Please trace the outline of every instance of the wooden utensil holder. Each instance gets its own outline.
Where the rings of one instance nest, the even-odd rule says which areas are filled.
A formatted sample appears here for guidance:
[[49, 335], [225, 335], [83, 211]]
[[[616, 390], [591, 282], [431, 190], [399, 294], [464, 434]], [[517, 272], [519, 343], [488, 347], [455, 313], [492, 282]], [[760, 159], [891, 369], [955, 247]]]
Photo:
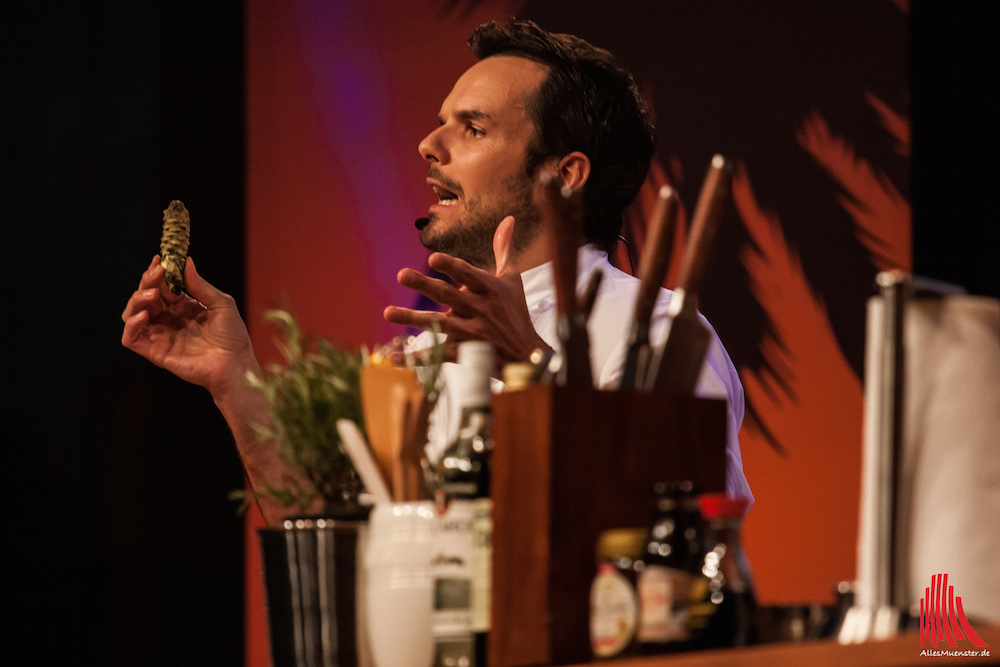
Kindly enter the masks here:
[[723, 491], [725, 470], [726, 401], [656, 393], [618, 392], [543, 385], [495, 396], [493, 404], [495, 448], [492, 463], [493, 533], [493, 590], [488, 662], [490, 667], [520, 667], [588, 662], [591, 657], [589, 639], [589, 592], [596, 569], [595, 548], [599, 533], [610, 528], [651, 526], [656, 511], [652, 487], [657, 481], [690, 480], [702, 491]]

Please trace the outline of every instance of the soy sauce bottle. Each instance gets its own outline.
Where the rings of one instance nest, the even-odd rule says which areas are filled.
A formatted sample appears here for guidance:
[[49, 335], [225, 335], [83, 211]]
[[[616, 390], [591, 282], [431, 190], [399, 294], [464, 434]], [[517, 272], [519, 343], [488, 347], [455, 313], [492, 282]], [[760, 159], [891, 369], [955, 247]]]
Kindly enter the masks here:
[[644, 555], [645, 567], [638, 578], [637, 587], [641, 608], [641, 615], [637, 637], [642, 654], [662, 654], [688, 649], [691, 643], [688, 608], [695, 582], [699, 579], [704, 549], [702, 522], [694, 487], [690, 480], [681, 482], [659, 483], [653, 488], [657, 498], [657, 514]]
[[699, 498], [702, 515], [706, 523], [707, 550], [702, 561], [701, 575], [694, 584], [689, 609], [689, 620], [692, 648], [714, 648], [752, 645], [758, 642], [758, 609], [747, 560], [740, 539], [740, 525], [748, 504], [746, 498], [731, 498], [723, 494], [705, 494]]

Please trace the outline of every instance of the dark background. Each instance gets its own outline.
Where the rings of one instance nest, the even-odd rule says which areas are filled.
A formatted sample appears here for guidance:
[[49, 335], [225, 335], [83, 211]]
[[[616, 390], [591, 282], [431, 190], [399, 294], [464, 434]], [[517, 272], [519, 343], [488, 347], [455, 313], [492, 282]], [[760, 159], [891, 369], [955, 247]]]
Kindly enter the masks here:
[[1000, 297], [1000, 210], [997, 197], [1000, 172], [996, 126], [1000, 117], [1000, 105], [991, 91], [998, 76], [998, 42], [989, 25], [984, 8], [970, 3], [954, 4], [914, 2], [911, 14], [913, 33], [912, 58], [913, 198], [914, 273], [964, 286], [970, 293]]
[[242, 474], [229, 433], [206, 391], [177, 380], [121, 347], [121, 311], [159, 245], [161, 212], [173, 198], [183, 199], [193, 217], [192, 255], [212, 255], [214, 284], [243, 299], [243, 39], [242, 2], [145, 1], [97, 2], [29, 3], [4, 21], [3, 130], [5, 254], [14, 258], [14, 271], [6, 271], [5, 337], [14, 372], [5, 403], [15, 428], [3, 440], [7, 452], [8, 507], [4, 552], [14, 560], [3, 587], [6, 606], [16, 614], [8, 650], [25, 643], [30, 657], [19, 664], [164, 665], [241, 665], [243, 658], [243, 525], [226, 493], [242, 486]]
[[[10, 564], [3, 590], [17, 618], [10, 634], [28, 645], [32, 665], [64, 660], [106, 665], [237, 665], [242, 663], [242, 525], [225, 493], [243, 483], [228, 431], [205, 391], [180, 382], [120, 347], [121, 310], [158, 245], [161, 213], [172, 198], [183, 198], [193, 217], [192, 256], [212, 255], [214, 284], [243, 299], [243, 3], [152, 0], [128, 3], [97, 0], [87, 3], [40, 2], [7, 17], [3, 53], [3, 255], [14, 263], [5, 273], [4, 334], [10, 369], [5, 408], [14, 431], [6, 437], [7, 527], [3, 549]], [[986, 18], [924, 2], [913, 8], [914, 252], [916, 273], [966, 285], [973, 293], [1000, 295], [996, 235], [995, 101], [987, 94], [996, 78], [996, 40], [975, 40]]]

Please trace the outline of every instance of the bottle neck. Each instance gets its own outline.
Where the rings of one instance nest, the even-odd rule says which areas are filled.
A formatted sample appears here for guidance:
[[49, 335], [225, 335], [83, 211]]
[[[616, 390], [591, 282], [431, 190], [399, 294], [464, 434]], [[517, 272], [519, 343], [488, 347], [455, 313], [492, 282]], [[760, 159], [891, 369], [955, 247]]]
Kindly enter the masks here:
[[741, 522], [739, 518], [726, 518], [713, 518], [708, 522], [709, 554], [715, 554], [716, 561], [729, 586], [738, 592], [753, 588], [748, 565], [742, 546], [740, 535]]
[[469, 372], [463, 384], [462, 401], [463, 411], [470, 410], [489, 411], [492, 400], [492, 394], [490, 386], [490, 379], [488, 375], [484, 378], [475, 376], [472, 372]]
[[477, 341], [468, 341], [459, 345], [459, 367], [460, 371], [458, 387], [461, 393], [463, 407], [480, 407], [491, 403], [491, 377], [494, 361], [493, 348], [488, 344]]
[[468, 406], [464, 407], [461, 414], [459, 437], [469, 437], [470, 431], [477, 432], [483, 430], [489, 431], [492, 417], [491, 412], [491, 406], [488, 404], [484, 406]]

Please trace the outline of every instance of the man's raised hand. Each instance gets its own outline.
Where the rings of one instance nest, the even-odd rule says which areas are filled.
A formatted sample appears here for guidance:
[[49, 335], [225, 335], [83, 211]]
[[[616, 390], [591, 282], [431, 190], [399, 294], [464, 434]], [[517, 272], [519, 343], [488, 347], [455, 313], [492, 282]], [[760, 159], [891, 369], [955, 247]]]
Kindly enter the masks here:
[[433, 253], [428, 260], [428, 266], [452, 279], [458, 286], [426, 276], [409, 268], [401, 270], [397, 277], [400, 284], [420, 293], [445, 307], [444, 312], [420, 311], [394, 306], [385, 308], [384, 316], [389, 322], [429, 330], [436, 326], [448, 336], [449, 350], [463, 340], [483, 340], [493, 343], [501, 362], [526, 361], [534, 349], [546, 345], [533, 328], [525, 301], [523, 287], [512, 244], [514, 217], [508, 216], [500, 222], [493, 238], [493, 247], [496, 264], [496, 273], [477, 268], [462, 260], [443, 253]]
[[198, 274], [193, 261], [189, 257], [184, 271], [187, 294], [174, 295], [166, 286], [157, 255], [142, 276], [138, 288], [129, 299], [122, 314], [124, 325], [122, 340], [124, 346], [185, 380], [205, 387], [215, 396], [221, 395], [238, 383], [244, 384], [246, 370], [259, 371], [245, 323], [241, 318], [233, 298], [215, 288]]

